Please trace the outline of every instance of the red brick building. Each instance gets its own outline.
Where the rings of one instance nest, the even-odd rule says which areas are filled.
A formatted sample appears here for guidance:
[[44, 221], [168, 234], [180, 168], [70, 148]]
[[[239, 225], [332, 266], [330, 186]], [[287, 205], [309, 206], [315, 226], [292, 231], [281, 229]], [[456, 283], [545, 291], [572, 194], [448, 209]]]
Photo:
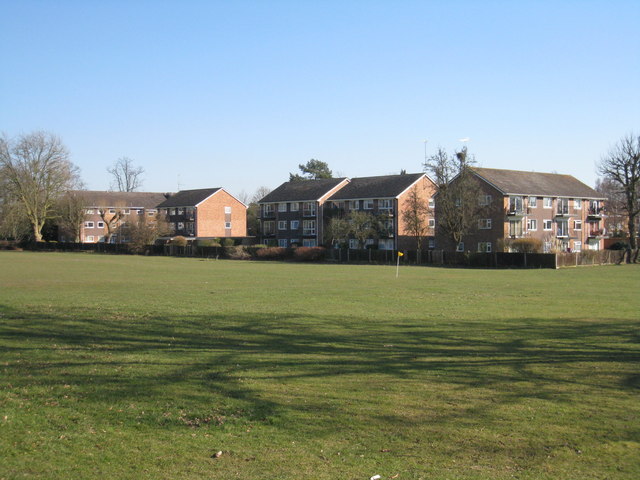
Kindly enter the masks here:
[[208, 188], [206, 189], [184, 190], [172, 195], [156, 207], [166, 215], [166, 219], [173, 228], [174, 234], [194, 238], [205, 238], [246, 237], [246, 214], [247, 206], [222, 188]]
[[575, 251], [603, 249], [603, 239], [606, 233], [603, 221], [603, 207], [605, 199], [596, 190], [568, 175], [484, 168], [472, 168], [480, 190], [479, 201], [486, 213], [481, 215], [475, 228], [465, 236], [461, 244], [454, 246], [439, 231], [436, 240], [437, 248], [476, 252], [509, 251], [511, 240], [522, 238], [536, 238], [542, 242], [543, 251]]

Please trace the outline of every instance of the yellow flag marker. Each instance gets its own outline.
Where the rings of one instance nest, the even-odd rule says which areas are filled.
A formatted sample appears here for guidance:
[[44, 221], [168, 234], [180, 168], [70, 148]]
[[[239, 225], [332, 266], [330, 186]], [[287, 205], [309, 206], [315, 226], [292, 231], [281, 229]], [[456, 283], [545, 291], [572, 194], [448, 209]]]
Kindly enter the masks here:
[[399, 258], [400, 257], [404, 255], [403, 253], [399, 251], [398, 254]]
[[397, 261], [396, 274], [396, 278], [398, 278], [399, 272], [399, 266], [400, 256], [401, 258], [404, 254], [400, 251], [398, 251], [397, 254]]

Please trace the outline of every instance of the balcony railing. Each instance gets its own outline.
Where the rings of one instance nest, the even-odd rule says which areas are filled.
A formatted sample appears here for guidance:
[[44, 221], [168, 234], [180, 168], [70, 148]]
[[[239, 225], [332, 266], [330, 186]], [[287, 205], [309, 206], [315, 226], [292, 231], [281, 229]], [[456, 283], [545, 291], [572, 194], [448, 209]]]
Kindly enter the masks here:
[[594, 217], [600, 217], [602, 214], [602, 210], [604, 210], [600, 207], [590, 207], [588, 210], [588, 215]]
[[262, 218], [275, 218], [275, 210], [270, 210], [272, 211], [263, 211], [262, 214]]
[[592, 229], [588, 231], [588, 236], [594, 238], [604, 236], [605, 232], [605, 230], [603, 229]]
[[570, 214], [569, 207], [568, 205], [560, 205], [557, 207], [556, 216], [565, 216]]
[[506, 210], [506, 215], [509, 216], [524, 216], [526, 211], [522, 208], [511, 208], [511, 207]]
[[316, 216], [316, 210], [314, 209], [303, 209], [303, 216], [306, 217], [312, 217]]

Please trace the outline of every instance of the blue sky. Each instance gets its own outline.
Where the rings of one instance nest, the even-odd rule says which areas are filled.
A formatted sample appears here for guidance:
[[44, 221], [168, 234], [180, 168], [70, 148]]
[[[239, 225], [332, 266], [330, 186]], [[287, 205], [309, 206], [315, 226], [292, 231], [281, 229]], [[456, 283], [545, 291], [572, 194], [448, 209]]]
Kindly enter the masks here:
[[440, 146], [452, 152], [464, 137], [479, 166], [568, 173], [591, 185], [596, 179], [595, 164], [622, 135], [640, 131], [640, 2], [636, 1], [276, 1], [57, 1], [2, 0], [0, 22], [0, 130], [10, 137], [35, 130], [47, 130], [61, 136], [89, 189], [108, 189], [107, 167], [124, 155], [146, 168], [144, 190], [157, 191], [223, 186], [233, 194], [252, 194], [260, 185], [274, 188], [311, 157], [327, 162], [334, 172], [350, 177], [421, 171], [426, 146], [430, 155]]

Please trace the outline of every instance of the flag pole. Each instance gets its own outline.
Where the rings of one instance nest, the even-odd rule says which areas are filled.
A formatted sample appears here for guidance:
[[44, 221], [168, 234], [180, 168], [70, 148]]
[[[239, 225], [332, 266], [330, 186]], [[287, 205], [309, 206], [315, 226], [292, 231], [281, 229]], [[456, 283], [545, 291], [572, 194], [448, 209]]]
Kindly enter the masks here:
[[399, 251], [397, 253], [397, 263], [396, 274], [396, 278], [398, 278], [399, 274], [399, 265], [400, 257], [404, 256], [403, 255], [403, 253]]

